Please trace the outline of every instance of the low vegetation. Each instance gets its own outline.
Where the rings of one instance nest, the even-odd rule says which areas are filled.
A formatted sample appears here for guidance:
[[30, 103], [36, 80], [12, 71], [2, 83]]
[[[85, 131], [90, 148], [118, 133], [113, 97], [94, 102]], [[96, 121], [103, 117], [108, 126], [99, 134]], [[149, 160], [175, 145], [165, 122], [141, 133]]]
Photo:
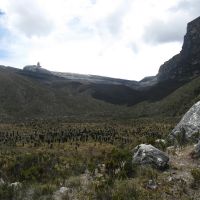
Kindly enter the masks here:
[[[137, 145], [143, 143], [151, 144], [161, 149], [165, 150], [168, 145], [156, 142], [166, 137], [177, 121], [169, 118], [167, 119], [150, 119], [111, 121], [109, 123], [101, 122], [93, 122], [81, 123], [57, 121], [52, 122], [42, 121], [35, 121], [23, 123], [11, 124], [1, 124], [0, 143], [0, 199], [8, 200], [35, 199], [75, 199], [88, 200], [92, 199], [101, 200], [125, 200], [162, 199], [181, 198], [179, 193], [183, 188], [182, 182], [172, 181], [168, 181], [171, 172], [164, 173], [160, 171], [147, 166], [137, 166], [132, 163], [132, 149]], [[190, 172], [194, 179], [194, 185], [197, 185], [198, 173], [194, 170]], [[189, 199], [189, 195], [182, 193], [181, 199]], [[151, 189], [149, 185], [152, 181], [155, 185], [155, 189]], [[172, 193], [175, 186], [177, 193]]]

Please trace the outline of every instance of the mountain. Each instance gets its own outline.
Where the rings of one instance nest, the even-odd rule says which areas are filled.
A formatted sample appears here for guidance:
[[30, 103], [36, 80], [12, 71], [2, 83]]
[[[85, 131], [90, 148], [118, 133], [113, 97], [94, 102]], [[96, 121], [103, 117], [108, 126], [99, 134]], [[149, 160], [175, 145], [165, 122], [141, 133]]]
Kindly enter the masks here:
[[138, 82], [134, 81], [91, 75], [85, 75], [70, 73], [55, 72], [47, 70], [38, 65], [31, 65], [25, 66], [23, 70], [10, 67], [0, 66], [0, 120], [11, 119], [13, 120], [39, 118], [69, 118], [73, 117], [79, 119], [99, 118], [113, 117], [117, 118], [124, 117], [170, 116], [181, 116], [195, 101], [199, 99], [200, 87], [200, 17], [188, 23], [187, 31], [182, 49], [180, 53], [172, 58], [161, 66], [157, 75], [151, 77], [147, 77]]
[[162, 65], [157, 76], [159, 81], [174, 79], [182, 79], [180, 80], [191, 78], [191, 79], [199, 75], [200, 73], [200, 17], [198, 17], [198, 18], [189, 23], [187, 27], [187, 32], [184, 38], [184, 41], [182, 49], [180, 53]]

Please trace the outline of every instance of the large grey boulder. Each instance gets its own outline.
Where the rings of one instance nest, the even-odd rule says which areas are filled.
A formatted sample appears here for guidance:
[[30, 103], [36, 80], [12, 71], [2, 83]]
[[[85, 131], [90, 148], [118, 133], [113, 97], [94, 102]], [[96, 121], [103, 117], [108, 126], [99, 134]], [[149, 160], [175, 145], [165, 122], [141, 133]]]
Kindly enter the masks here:
[[151, 145], [141, 144], [134, 148], [133, 151], [133, 163], [141, 165], [145, 164], [150, 165], [159, 169], [165, 169], [168, 165], [169, 158], [165, 153]]
[[177, 125], [172, 131], [169, 138], [172, 139], [174, 139], [180, 136], [183, 138], [185, 138], [187, 140], [193, 139], [197, 141], [198, 141], [199, 137], [200, 127], [200, 101], [199, 101], [190, 108], [189, 111], [185, 114], [181, 120]]

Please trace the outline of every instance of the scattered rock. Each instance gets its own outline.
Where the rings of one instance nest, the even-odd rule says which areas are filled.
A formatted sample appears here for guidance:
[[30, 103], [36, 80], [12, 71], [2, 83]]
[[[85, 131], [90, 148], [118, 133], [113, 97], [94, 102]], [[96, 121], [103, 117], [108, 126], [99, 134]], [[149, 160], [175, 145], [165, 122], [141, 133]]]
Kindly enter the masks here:
[[[90, 184], [93, 179], [93, 178], [88, 170], [86, 170], [84, 174], [81, 175], [80, 180], [80, 181], [82, 188], [87, 189], [89, 184]], [[95, 173], [99, 173], [96, 171], [95, 169]]]
[[157, 182], [156, 184], [155, 180], [149, 180], [147, 184], [147, 188], [152, 190], [156, 190], [158, 187]]
[[166, 148], [166, 151], [168, 154], [177, 155], [176, 148], [175, 146], [170, 146]]
[[154, 141], [157, 143], [159, 143], [166, 144], [166, 140], [162, 139], [158, 139]]
[[16, 189], [18, 189], [22, 187], [22, 184], [19, 182], [16, 182], [12, 183], [8, 186], [13, 187]]
[[65, 197], [69, 195], [68, 194], [70, 190], [69, 188], [65, 187], [61, 187], [60, 189], [55, 192], [53, 196], [54, 196], [54, 200], [61, 200]]
[[173, 182], [174, 181], [174, 177], [170, 176], [169, 176], [167, 180], [169, 182]]
[[176, 139], [181, 136], [183, 140], [185, 136], [186, 141], [190, 140], [194, 141], [198, 141], [200, 137], [200, 101], [199, 101], [191, 107], [187, 113], [185, 114], [181, 120], [173, 130], [171, 134], [169, 135], [169, 139], [173, 140]]
[[159, 169], [163, 169], [167, 168], [168, 164], [169, 158], [166, 154], [153, 146], [152, 145], [140, 144], [133, 150], [134, 155], [133, 156], [133, 163], [140, 164], [140, 165], [144, 164], [148, 164]]
[[59, 191], [62, 195], [63, 194], [69, 191], [69, 188], [65, 187], [61, 187]]

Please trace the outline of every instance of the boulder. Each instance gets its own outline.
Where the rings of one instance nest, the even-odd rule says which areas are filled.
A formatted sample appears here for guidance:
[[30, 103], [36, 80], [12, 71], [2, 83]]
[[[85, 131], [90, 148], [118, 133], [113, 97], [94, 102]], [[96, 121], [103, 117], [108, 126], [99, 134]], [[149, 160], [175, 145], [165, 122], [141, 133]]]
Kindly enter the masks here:
[[145, 164], [150, 165], [159, 169], [163, 169], [167, 168], [168, 164], [169, 158], [165, 153], [151, 145], [141, 144], [134, 148], [133, 153], [133, 163], [139, 164], [141, 165]]
[[179, 138], [185, 139], [186, 141], [191, 140], [193, 140], [197, 142], [199, 140], [200, 126], [200, 101], [199, 101], [191, 107], [187, 113], [185, 114], [181, 120], [177, 125], [172, 131], [172, 132], [169, 136], [169, 138], [173, 140]]

